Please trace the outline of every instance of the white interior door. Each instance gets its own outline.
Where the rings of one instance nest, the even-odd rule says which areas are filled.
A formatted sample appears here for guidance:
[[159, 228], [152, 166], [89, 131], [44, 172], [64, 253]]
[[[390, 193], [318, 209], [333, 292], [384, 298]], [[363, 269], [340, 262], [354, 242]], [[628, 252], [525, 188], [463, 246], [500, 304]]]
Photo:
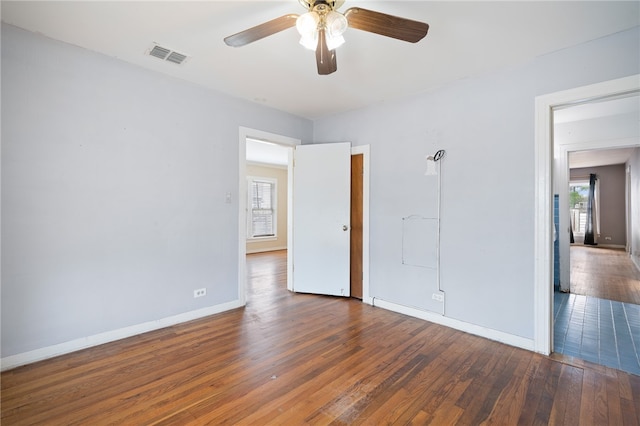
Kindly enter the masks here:
[[349, 143], [333, 143], [331, 144], [305, 145], [297, 146], [294, 153], [293, 186], [293, 291], [300, 292], [349, 297], [350, 293], [350, 164], [351, 147]]

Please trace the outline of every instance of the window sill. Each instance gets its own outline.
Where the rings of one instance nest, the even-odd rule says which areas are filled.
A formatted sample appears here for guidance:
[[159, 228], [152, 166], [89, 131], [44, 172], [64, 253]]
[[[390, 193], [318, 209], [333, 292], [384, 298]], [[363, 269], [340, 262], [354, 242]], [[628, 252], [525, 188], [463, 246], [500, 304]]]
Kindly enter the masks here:
[[279, 237], [275, 236], [270, 236], [268, 237], [263, 237], [247, 238], [247, 243], [267, 242], [270, 241], [277, 241]]

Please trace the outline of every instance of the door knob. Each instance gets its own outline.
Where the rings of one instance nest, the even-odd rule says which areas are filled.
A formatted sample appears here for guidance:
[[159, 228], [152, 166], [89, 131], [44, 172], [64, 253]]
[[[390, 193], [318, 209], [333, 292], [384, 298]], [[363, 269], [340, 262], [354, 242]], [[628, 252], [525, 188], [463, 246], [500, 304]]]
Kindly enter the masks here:
[[348, 230], [348, 226], [347, 225], [343, 225], [343, 231], [347, 231]]

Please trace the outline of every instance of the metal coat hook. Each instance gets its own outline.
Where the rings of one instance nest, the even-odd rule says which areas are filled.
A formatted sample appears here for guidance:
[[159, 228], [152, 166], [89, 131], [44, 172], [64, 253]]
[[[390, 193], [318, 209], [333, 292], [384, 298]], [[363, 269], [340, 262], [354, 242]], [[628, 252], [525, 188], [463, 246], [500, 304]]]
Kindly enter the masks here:
[[438, 174], [437, 169], [436, 171], [435, 163], [444, 157], [445, 151], [443, 150], [439, 150], [432, 156], [427, 156], [427, 170], [424, 174], [428, 176], [433, 176]]

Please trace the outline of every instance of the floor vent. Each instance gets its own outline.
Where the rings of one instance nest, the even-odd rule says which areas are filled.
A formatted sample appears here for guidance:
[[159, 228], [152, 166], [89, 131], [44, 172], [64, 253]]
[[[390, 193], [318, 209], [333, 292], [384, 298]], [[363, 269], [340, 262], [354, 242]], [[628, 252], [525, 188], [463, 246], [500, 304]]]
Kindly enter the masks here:
[[149, 55], [160, 59], [165, 61], [174, 63], [179, 65], [183, 63], [187, 59], [186, 55], [176, 52], [164, 47], [157, 45], [153, 45], [148, 52]]

